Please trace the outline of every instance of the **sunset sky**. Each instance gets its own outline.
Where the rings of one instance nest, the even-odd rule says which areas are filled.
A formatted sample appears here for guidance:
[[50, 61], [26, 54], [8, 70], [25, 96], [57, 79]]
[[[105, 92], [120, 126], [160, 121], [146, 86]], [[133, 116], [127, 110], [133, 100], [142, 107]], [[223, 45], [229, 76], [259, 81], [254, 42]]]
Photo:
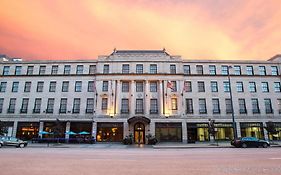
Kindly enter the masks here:
[[78, 0], [0, 0], [0, 54], [5, 54], [12, 57], [20, 57], [27, 60], [44, 59], [62, 60], [67, 59], [96, 59], [98, 55], [106, 55], [111, 53], [114, 48], [133, 50], [143, 49], [154, 50], [166, 48], [167, 52], [173, 55], [180, 55], [185, 59], [214, 59], [237, 60], [247, 59], [256, 60], [266, 60], [275, 55], [281, 53], [281, 0], [275, 0]]

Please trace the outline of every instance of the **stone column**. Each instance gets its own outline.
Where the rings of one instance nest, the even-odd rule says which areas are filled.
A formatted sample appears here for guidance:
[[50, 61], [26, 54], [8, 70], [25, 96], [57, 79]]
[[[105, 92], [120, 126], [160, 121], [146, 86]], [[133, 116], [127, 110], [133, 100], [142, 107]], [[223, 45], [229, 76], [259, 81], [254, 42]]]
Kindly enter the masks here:
[[241, 133], [240, 122], [236, 122], [237, 136], [238, 138], [241, 137]]
[[[68, 120], [66, 123], [66, 133], [70, 131], [70, 122]], [[65, 134], [65, 139], [69, 139], [69, 134]]]
[[158, 98], [158, 102], [159, 106], [158, 105], [159, 115], [163, 115], [164, 110], [163, 107], [163, 102], [164, 104], [163, 98], [163, 94], [164, 96], [163, 91], [163, 85], [161, 79], [159, 82], [158, 94], [159, 94]]
[[269, 139], [268, 131], [265, 129], [266, 125], [266, 122], [263, 122], [263, 129], [262, 127], [264, 134], [264, 139], [267, 140]]
[[15, 120], [14, 123], [13, 128], [12, 137], [16, 137], [17, 131], [18, 121]]
[[123, 122], [123, 137], [124, 139], [127, 135], [128, 137], [130, 133], [129, 132], [129, 125], [127, 121], [125, 122]]
[[150, 126], [150, 134], [153, 136], [155, 136], [155, 122], [153, 121], [151, 121]]
[[136, 104], [135, 104], [137, 96], [136, 95], [136, 83], [135, 81], [131, 81], [130, 84], [130, 93], [131, 91], [130, 95], [129, 100], [130, 98], [129, 103], [129, 111], [130, 109], [129, 113], [133, 115], [135, 114], [135, 111], [136, 107], [135, 109]]
[[[40, 122], [39, 125], [39, 133], [43, 131], [44, 123], [45, 122]], [[39, 137], [42, 138], [42, 134], [39, 134]]]
[[96, 138], [97, 130], [97, 122], [94, 122], [93, 120], [92, 125], [92, 133], [91, 134], [93, 138]]
[[183, 143], [187, 143], [188, 138], [187, 131], [187, 124], [184, 120], [182, 123], [182, 141]]
[[144, 114], [148, 116], [150, 113], [150, 108], [149, 103], [150, 105], [149, 100], [150, 100], [149, 95], [150, 91], [149, 90], [149, 81], [146, 80], [145, 82], [145, 86], [144, 101]]

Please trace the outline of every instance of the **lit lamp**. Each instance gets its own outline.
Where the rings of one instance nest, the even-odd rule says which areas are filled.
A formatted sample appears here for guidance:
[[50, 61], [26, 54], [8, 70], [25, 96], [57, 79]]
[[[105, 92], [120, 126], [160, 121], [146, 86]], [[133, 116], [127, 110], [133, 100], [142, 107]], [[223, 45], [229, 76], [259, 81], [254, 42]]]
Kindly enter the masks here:
[[109, 113], [110, 117], [113, 118], [114, 117], [114, 113]]
[[166, 118], [168, 118], [170, 114], [168, 113], [166, 113], [164, 114]]

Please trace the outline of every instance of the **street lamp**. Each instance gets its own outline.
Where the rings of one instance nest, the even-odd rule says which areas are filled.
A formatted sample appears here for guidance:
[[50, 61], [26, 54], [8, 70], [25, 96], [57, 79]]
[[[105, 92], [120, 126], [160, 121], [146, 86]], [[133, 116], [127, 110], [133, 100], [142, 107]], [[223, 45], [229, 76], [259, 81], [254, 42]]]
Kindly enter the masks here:
[[231, 106], [232, 114], [231, 112], [232, 116], [232, 122], [234, 135], [234, 139], [238, 138], [237, 137], [237, 131], [235, 119], [233, 104], [232, 90], [231, 87], [230, 75], [230, 71], [229, 71], [232, 67], [233, 66], [228, 66], [228, 73], [227, 71], [229, 86], [229, 92], [230, 96]]

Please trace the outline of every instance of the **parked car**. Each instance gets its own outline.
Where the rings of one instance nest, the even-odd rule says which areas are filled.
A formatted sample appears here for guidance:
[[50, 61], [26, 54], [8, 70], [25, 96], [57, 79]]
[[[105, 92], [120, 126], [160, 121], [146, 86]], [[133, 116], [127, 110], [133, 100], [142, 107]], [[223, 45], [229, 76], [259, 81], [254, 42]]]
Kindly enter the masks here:
[[3, 146], [13, 146], [17, 147], [22, 148], [26, 147], [28, 143], [26, 142], [28, 141], [24, 141], [14, 137], [4, 136], [0, 136], [0, 149]]
[[238, 138], [231, 141], [231, 145], [232, 145], [238, 148], [239, 147], [245, 148], [250, 147], [262, 147], [266, 148], [270, 146], [269, 142], [265, 140], [260, 140], [254, 137], [241, 137], [243, 138]]

